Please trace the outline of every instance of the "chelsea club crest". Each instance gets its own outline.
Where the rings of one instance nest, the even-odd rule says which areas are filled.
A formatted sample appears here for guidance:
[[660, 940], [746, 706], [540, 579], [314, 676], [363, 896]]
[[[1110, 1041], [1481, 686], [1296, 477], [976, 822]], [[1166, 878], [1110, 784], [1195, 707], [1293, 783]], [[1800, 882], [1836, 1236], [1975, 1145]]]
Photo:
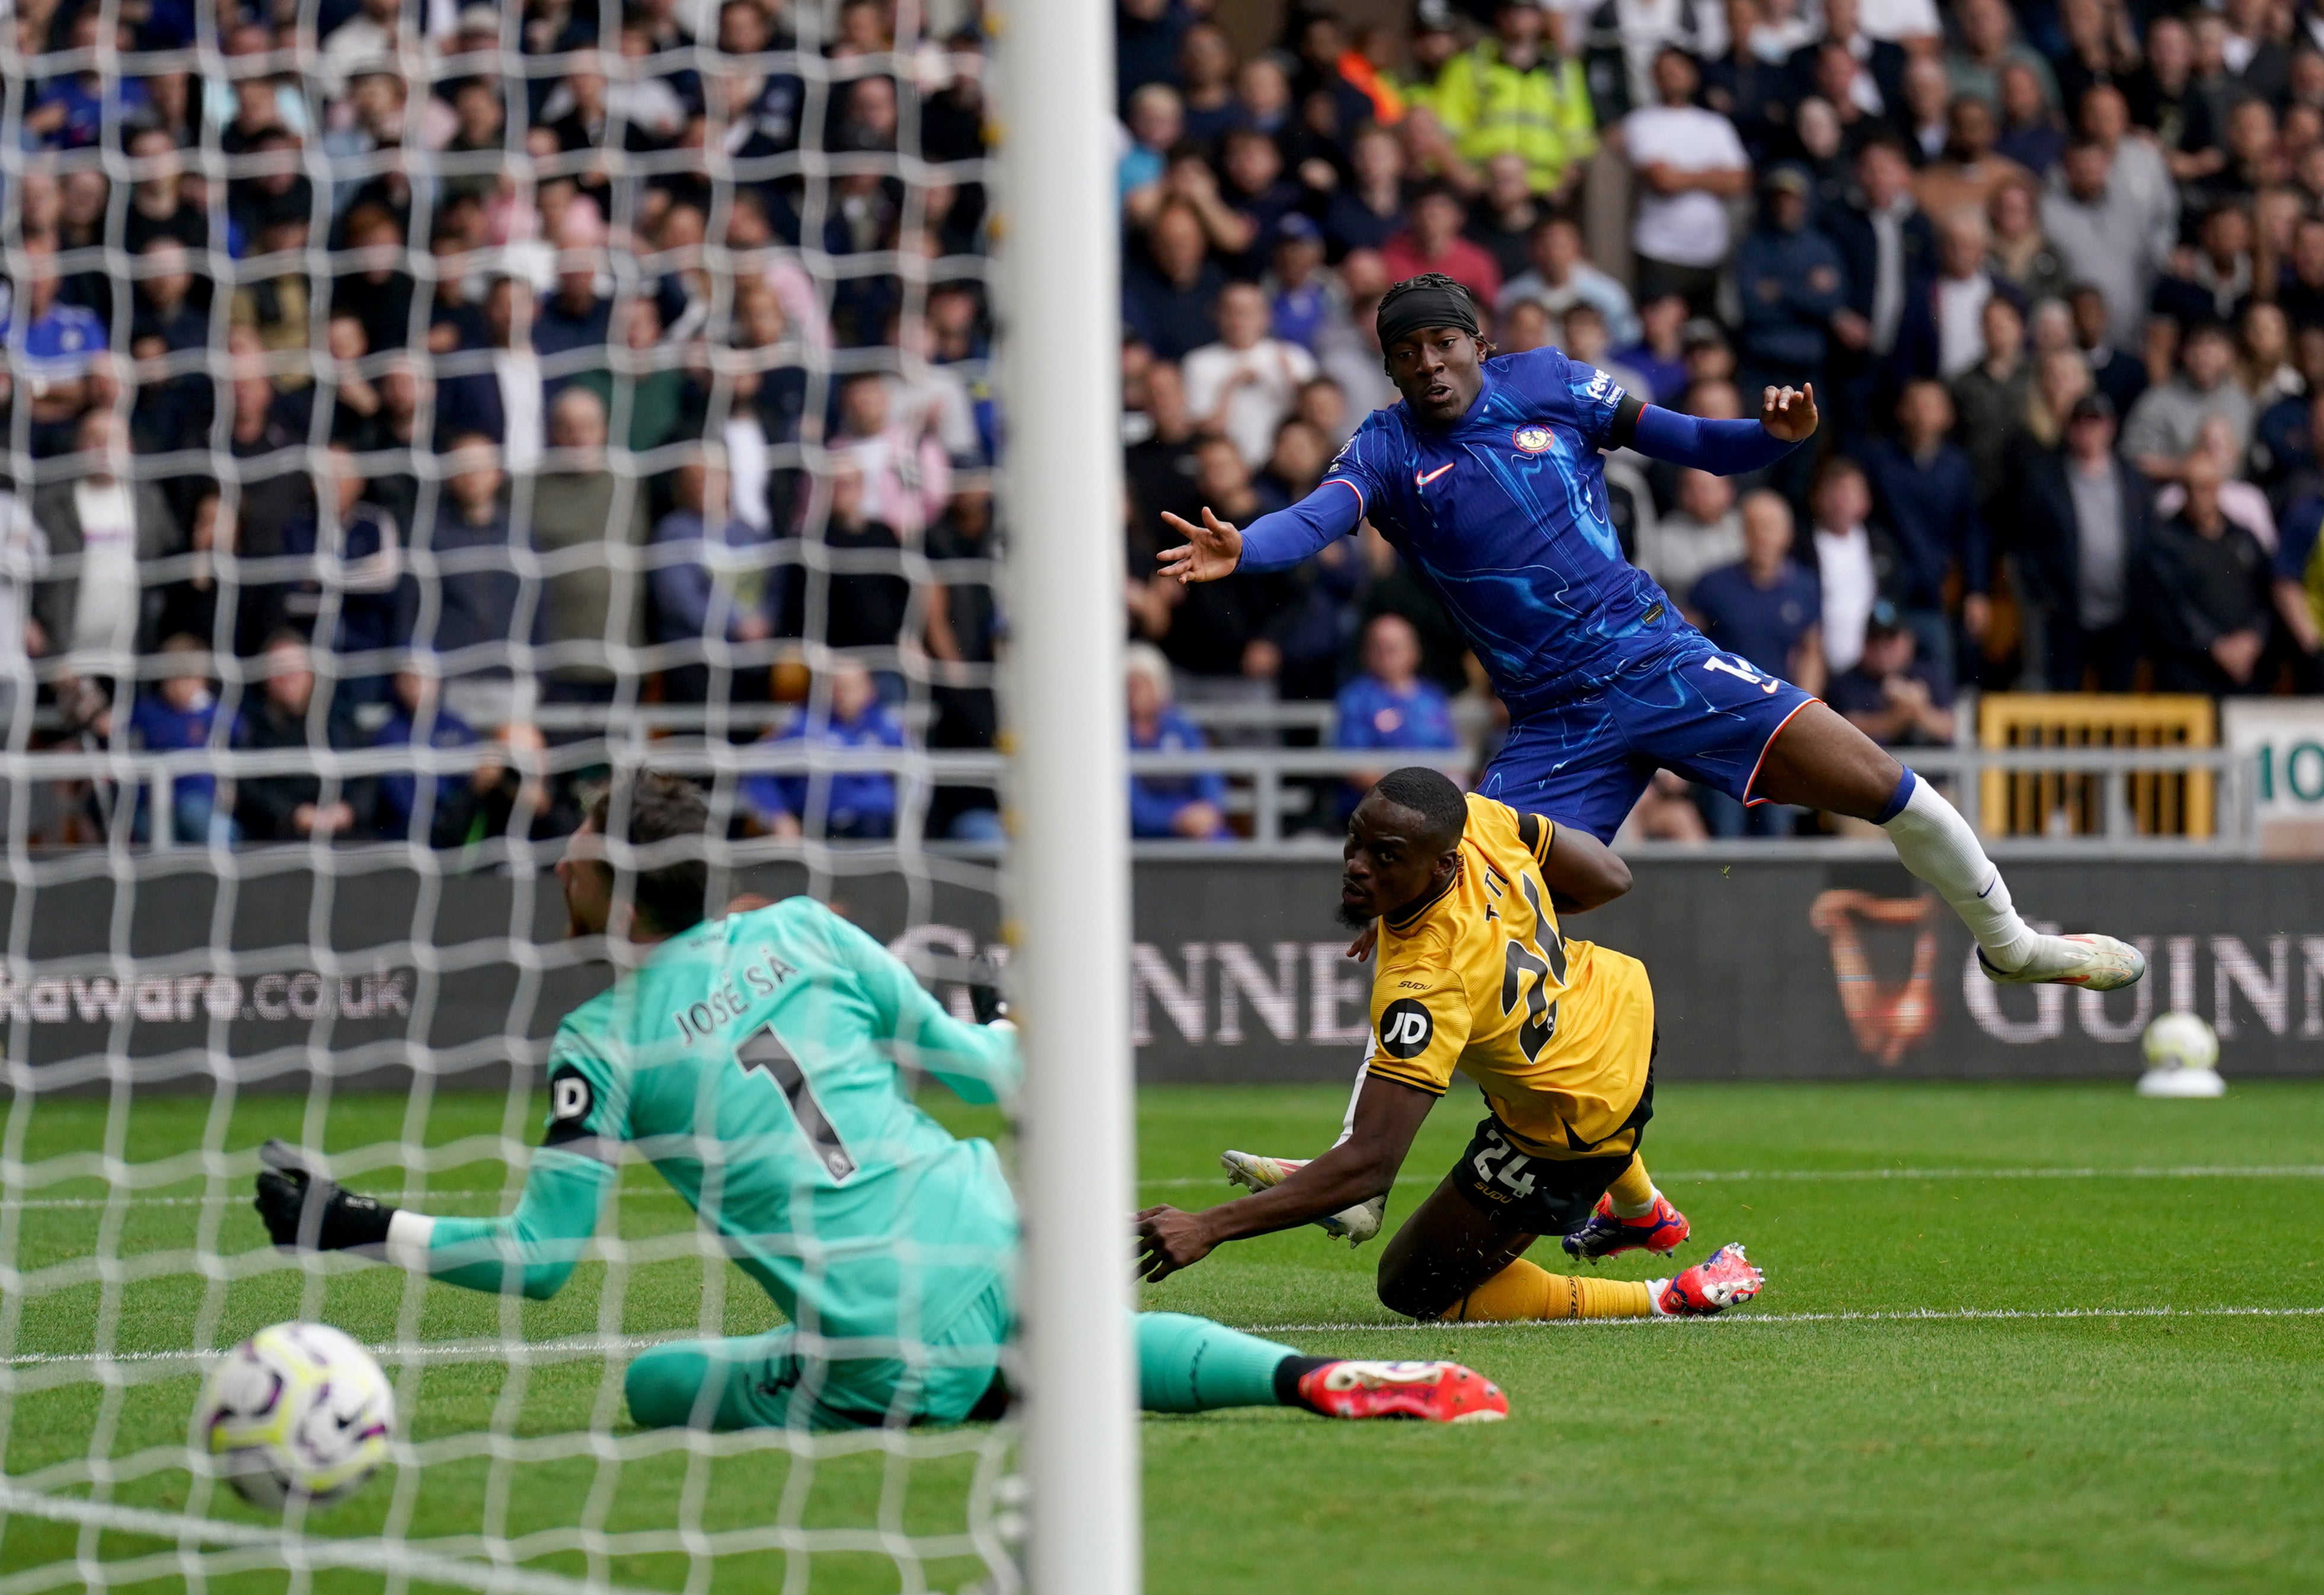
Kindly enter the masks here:
[[1554, 441], [1553, 432], [1545, 426], [1534, 424], [1518, 428], [1513, 432], [1512, 439], [1514, 446], [1520, 451], [1528, 455], [1537, 455], [1551, 448]]

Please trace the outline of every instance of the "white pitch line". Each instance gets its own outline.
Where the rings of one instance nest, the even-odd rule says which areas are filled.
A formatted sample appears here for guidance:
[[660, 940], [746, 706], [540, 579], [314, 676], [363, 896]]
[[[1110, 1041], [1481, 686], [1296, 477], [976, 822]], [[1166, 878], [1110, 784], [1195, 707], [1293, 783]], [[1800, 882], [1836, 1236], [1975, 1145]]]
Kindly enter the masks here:
[[[2211, 1165], [2116, 1167], [1979, 1167], [1764, 1170], [1655, 1170], [1656, 1184], [1672, 1188], [1682, 1183], [1807, 1182], [1843, 1182], [2060, 1179], [2189, 1179], [2244, 1177], [2324, 1178], [2324, 1165], [2241, 1166]], [[1222, 1174], [1217, 1177], [1167, 1177], [1139, 1180], [1140, 1188], [1186, 1188], [1230, 1185]], [[1426, 1174], [1399, 1175], [1396, 1185], [1434, 1185], [1441, 1176]]]
[[1358, 1322], [1237, 1325], [1253, 1333], [1475, 1331], [1692, 1323], [1775, 1325], [1860, 1322], [1957, 1322], [2019, 1320], [2034, 1321], [2124, 1318], [2228, 1317], [2283, 1318], [2324, 1316], [2324, 1306], [2221, 1306], [2203, 1307], [2138, 1306], [2042, 1309], [1987, 1309], [1971, 1308], [1780, 1314], [1728, 1313], [1706, 1319], [1644, 1318], [1506, 1322], [1399, 1323]]
[[[1730, 1313], [1687, 1322], [1772, 1325], [1860, 1322], [1941, 1322], [2195, 1317], [2324, 1317], [2324, 1305], [2281, 1307], [2243, 1306], [2179, 1307], [2149, 1306], [2036, 1309], [1967, 1308], [1792, 1313]], [[1674, 1318], [1431, 1323], [1365, 1321], [1240, 1324], [1233, 1326], [1253, 1333], [1473, 1331], [1529, 1329], [1549, 1325], [1587, 1327], [1679, 1323]], [[512, 1342], [472, 1339], [453, 1341], [375, 1342], [364, 1348], [384, 1361], [398, 1364], [415, 1356], [424, 1361], [511, 1360]], [[699, 1337], [699, 1330], [634, 1336], [587, 1335], [516, 1344], [521, 1354], [532, 1356], [602, 1355], [641, 1351], [673, 1340]], [[185, 1350], [116, 1351], [102, 1357], [93, 1352], [26, 1352], [0, 1360], [0, 1366], [26, 1367], [62, 1364], [183, 1362], [193, 1368], [225, 1352], [223, 1348], [207, 1354]]]

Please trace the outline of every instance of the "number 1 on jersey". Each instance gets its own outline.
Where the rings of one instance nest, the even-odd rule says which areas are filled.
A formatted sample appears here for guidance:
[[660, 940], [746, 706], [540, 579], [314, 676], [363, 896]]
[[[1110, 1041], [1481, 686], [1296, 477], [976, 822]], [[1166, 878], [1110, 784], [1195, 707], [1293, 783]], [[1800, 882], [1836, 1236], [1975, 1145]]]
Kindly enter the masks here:
[[801, 1065], [769, 1025], [737, 1048], [737, 1057], [746, 1073], [764, 1069], [777, 1083], [788, 1103], [794, 1117], [817, 1158], [834, 1180], [843, 1182], [857, 1171], [857, 1164], [816, 1097]]

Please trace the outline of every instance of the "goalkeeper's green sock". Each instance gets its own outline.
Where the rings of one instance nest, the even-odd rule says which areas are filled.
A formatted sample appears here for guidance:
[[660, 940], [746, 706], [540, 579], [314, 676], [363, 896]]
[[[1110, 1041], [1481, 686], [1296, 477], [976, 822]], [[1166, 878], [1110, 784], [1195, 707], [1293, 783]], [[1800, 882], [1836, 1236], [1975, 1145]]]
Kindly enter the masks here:
[[1290, 1349], [1189, 1314], [1143, 1313], [1136, 1317], [1141, 1407], [1149, 1412], [1183, 1413], [1238, 1406], [1306, 1405], [1298, 1398], [1297, 1385], [1301, 1375], [1332, 1360], [1306, 1357]]

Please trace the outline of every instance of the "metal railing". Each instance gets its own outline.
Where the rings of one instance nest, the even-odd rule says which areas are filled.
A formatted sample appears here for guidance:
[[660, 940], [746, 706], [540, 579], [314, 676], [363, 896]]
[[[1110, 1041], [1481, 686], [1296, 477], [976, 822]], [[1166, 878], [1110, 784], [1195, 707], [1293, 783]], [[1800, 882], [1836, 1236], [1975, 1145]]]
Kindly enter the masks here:
[[[899, 843], [919, 844], [918, 814], [937, 785], [1004, 788], [1009, 761], [994, 752], [809, 747], [800, 742], [733, 742], [696, 733], [654, 734], [687, 716], [680, 710], [660, 724], [641, 717], [613, 735], [562, 743], [519, 757], [493, 741], [453, 749], [415, 747], [206, 751], [52, 750], [0, 756], [0, 784], [103, 781], [124, 795], [143, 788], [164, 813], [174, 782], [196, 775], [227, 780], [311, 774], [344, 783], [392, 773], [462, 778], [484, 765], [511, 766], [530, 774], [558, 775], [608, 766], [641, 767], [728, 780], [752, 775], [888, 773], [899, 781]], [[1895, 750], [1911, 769], [1943, 783], [1971, 825], [1979, 825], [1981, 777], [1988, 772], [2064, 772], [2100, 783], [2104, 827], [2095, 834], [2046, 835], [2039, 843], [2065, 852], [2102, 848], [2246, 854], [2258, 852], [2256, 765], [2249, 755], [2216, 748], [1987, 748], [1954, 746]], [[1458, 779], [1475, 773], [1477, 756], [1468, 750], [1392, 751], [1323, 748], [1220, 747], [1180, 751], [1133, 751], [1128, 761], [1132, 778], [1164, 779], [1217, 774], [1228, 781], [1226, 808], [1249, 832], [1231, 841], [1142, 843], [1141, 851], [1155, 857], [1252, 847], [1296, 853], [1337, 850], [1337, 815], [1319, 813], [1339, 780], [1412, 762], [1437, 767]], [[2155, 836], [2140, 832], [2128, 794], [2133, 779], [2196, 770], [2211, 772], [2218, 785], [2216, 823], [2209, 837]], [[2016, 850], [2038, 839], [2018, 838], [1997, 844]], [[1808, 840], [1788, 845], [1823, 849], [1835, 844]], [[1788, 844], [1752, 842], [1753, 850]]]
[[[1894, 750], [1901, 761], [1917, 772], [1950, 782], [1951, 799], [1974, 826], [1985, 833], [1985, 774], [2061, 774], [2087, 778], [2099, 784], [2102, 826], [2097, 834], [2045, 832], [2043, 839], [2068, 844], [2095, 842], [2116, 845], [2163, 841], [2181, 846], [2207, 842], [2221, 851], [2255, 853], [2259, 845], [2255, 761], [2251, 755], [2218, 747], [2040, 747], [1997, 748], [1959, 747]], [[2131, 782], [2142, 777], [2199, 771], [2210, 773], [2218, 785], [2209, 837], [2156, 837], [2140, 830], [2131, 799]]]

